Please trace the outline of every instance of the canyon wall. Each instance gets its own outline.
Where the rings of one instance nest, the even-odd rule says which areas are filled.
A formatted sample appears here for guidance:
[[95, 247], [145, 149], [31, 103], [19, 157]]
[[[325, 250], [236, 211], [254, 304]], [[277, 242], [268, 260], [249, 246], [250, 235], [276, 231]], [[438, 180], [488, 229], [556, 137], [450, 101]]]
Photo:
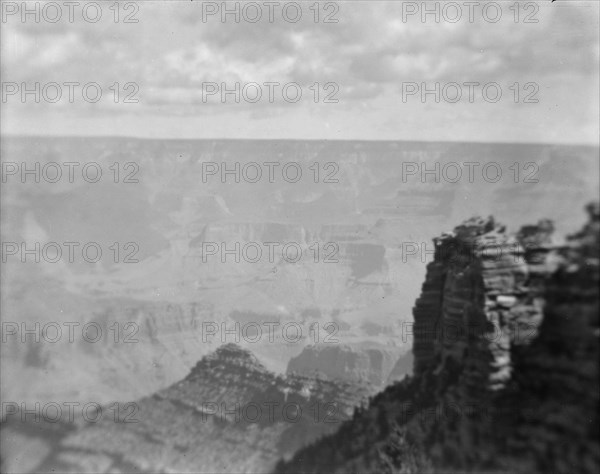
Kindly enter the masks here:
[[287, 368], [287, 374], [295, 373], [307, 376], [313, 376], [317, 375], [322, 378], [355, 382], [364, 381], [375, 387], [385, 385], [397, 362], [401, 353], [398, 347], [391, 346], [387, 347], [382, 344], [371, 343], [352, 346], [335, 344], [329, 345], [312, 345], [305, 347], [301, 353], [289, 361]]

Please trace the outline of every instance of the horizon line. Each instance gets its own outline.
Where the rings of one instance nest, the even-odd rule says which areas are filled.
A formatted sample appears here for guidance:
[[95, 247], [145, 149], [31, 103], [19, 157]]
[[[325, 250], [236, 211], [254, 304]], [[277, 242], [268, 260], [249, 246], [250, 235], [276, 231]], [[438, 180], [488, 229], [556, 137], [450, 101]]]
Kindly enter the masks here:
[[205, 138], [183, 137], [148, 137], [128, 135], [53, 135], [39, 134], [41, 135], [22, 133], [16, 134], [10, 133], [0, 134], [0, 140], [3, 138], [16, 138], [20, 139], [24, 138], [49, 139], [57, 138], [64, 139], [115, 139], [157, 141], [257, 141], [262, 141], [267, 142], [271, 141], [306, 142], [355, 142], [378, 143], [412, 143], [451, 144], [496, 145], [544, 146], [571, 146], [595, 148], [600, 148], [600, 143], [572, 142], [556, 142], [484, 141], [442, 140], [421, 140], [399, 139], [371, 139], [309, 138], [245, 138], [215, 137]]

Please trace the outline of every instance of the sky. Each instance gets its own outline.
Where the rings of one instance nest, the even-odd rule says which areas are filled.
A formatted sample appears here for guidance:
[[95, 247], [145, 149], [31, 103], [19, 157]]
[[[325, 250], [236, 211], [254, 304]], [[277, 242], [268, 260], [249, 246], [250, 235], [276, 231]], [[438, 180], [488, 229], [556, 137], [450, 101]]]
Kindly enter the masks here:
[[[112, 2], [79, 2], [70, 15], [66, 2], [26, 2], [32, 12], [39, 4], [39, 24], [33, 12], [23, 17], [22, 2], [2, 2], [1, 46], [2, 70], [2, 133], [36, 135], [118, 135], [155, 138], [239, 138], [401, 140], [599, 144], [599, 2], [568, 0], [528, 2], [479, 2], [470, 8], [464, 1], [454, 2], [351, 1], [333, 2], [235, 2], [153, 1], [121, 2], [117, 10]], [[34, 93], [21, 95], [23, 88], [34, 90], [39, 83], [39, 104]], [[239, 8], [238, 23], [234, 13], [221, 17], [222, 10]], [[235, 92], [222, 96], [223, 89], [234, 90], [239, 83], [239, 104]], [[422, 16], [423, 10], [436, 11], [440, 13]], [[423, 96], [423, 88], [434, 92]], [[94, 103], [98, 90], [103, 95]]]

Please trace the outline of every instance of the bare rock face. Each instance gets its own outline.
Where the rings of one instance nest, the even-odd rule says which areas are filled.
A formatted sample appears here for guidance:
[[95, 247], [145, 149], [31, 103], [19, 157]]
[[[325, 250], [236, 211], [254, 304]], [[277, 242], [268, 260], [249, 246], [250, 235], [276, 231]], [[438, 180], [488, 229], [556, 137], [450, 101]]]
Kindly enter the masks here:
[[415, 338], [413, 351], [415, 356], [415, 375], [419, 376], [448, 359], [452, 359], [452, 363], [471, 367], [484, 385], [499, 389], [510, 376], [511, 367], [510, 352], [511, 344], [525, 343], [523, 334], [519, 332], [521, 322], [533, 330], [541, 318], [541, 310], [525, 287], [529, 275], [527, 263], [523, 257], [523, 249], [515, 238], [506, 234], [503, 227], [497, 225], [490, 219], [472, 219], [457, 227], [454, 232], [435, 239], [436, 253], [428, 269], [428, 277], [414, 311], [415, 323]]
[[589, 222], [563, 245], [553, 244], [551, 223], [544, 220], [511, 236], [491, 219], [472, 219], [436, 240], [435, 260], [428, 265], [426, 280], [414, 309], [414, 376], [394, 385], [377, 395], [366, 410], [361, 410], [336, 433], [297, 453], [291, 461], [278, 464], [276, 472], [379, 472], [401, 473], [434, 472], [574, 472], [591, 473], [600, 471], [599, 400], [599, 308], [600, 214], [598, 204], [587, 206]]
[[400, 357], [397, 361], [388, 377], [387, 383], [389, 384], [403, 380], [407, 376], [409, 376], [413, 374], [414, 358], [412, 352], [407, 352]]
[[288, 364], [287, 373], [290, 374], [294, 373], [309, 376], [317, 375], [321, 378], [354, 382], [367, 382], [372, 385], [380, 387], [385, 384], [398, 358], [398, 349], [387, 349], [383, 347], [351, 347], [347, 345], [312, 345], [304, 348], [301, 354], [291, 359]]

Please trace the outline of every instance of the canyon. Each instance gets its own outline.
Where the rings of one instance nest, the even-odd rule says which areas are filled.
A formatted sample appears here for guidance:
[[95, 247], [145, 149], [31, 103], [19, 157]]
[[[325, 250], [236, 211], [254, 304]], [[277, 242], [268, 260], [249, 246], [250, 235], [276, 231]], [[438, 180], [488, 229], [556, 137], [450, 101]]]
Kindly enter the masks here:
[[[1, 399], [10, 404], [94, 403], [106, 407], [147, 401], [187, 379], [198, 363], [228, 343], [253, 354], [274, 379], [303, 378], [332, 384], [369, 385], [369, 394], [393, 408], [404, 398], [428, 407], [437, 406], [429, 392], [443, 392], [459, 378], [476, 391], [506, 394], [517, 384], [541, 380], [530, 373], [562, 366], [527, 351], [543, 351], [540, 335], [552, 343], [547, 321], [553, 276], [564, 259], [575, 258], [574, 242], [563, 238], [581, 228], [581, 209], [598, 190], [597, 148], [582, 146], [409, 142], [210, 140], [141, 140], [129, 138], [70, 138], [8, 137], [0, 146], [3, 160], [33, 167], [35, 163], [96, 162], [105, 172], [99, 183], [75, 182], [23, 182], [18, 175], [8, 175], [2, 185], [2, 292]], [[335, 182], [326, 182], [307, 172], [301, 182], [230, 180], [224, 184], [219, 176], [201, 176], [209, 163], [240, 164], [295, 161], [304, 171], [336, 164]], [[44, 245], [50, 242], [96, 242], [104, 251], [98, 263], [27, 258], [5, 251], [5, 244]], [[379, 416], [391, 435], [386, 453], [411, 448], [407, 459], [428, 453], [428, 463], [441, 459], [397, 437], [408, 435], [410, 409], [400, 410], [400, 428], [394, 418], [397, 408], [364, 411], [360, 401], [352, 399], [363, 421]], [[298, 262], [287, 261], [281, 253], [255, 261], [205, 252], [211, 242], [230, 249], [250, 243], [292, 243], [303, 251]], [[494, 184], [476, 173], [474, 179], [455, 182], [409, 170], [450, 169], [455, 162], [500, 166], [504, 177]], [[38, 430], [25, 423], [16, 439], [43, 452], [82, 427], [62, 424]], [[258, 465], [270, 470], [281, 455], [286, 460], [305, 445], [304, 440], [283, 451], [268, 449]], [[113, 164], [137, 163], [136, 182], [114, 181]], [[114, 259], [116, 242], [123, 258], [130, 243], [137, 244], [136, 264]], [[539, 184], [515, 178], [534, 161]], [[51, 334], [33, 328], [63, 328], [62, 338], [53, 343]], [[328, 242], [335, 244], [335, 262], [325, 262]], [[446, 232], [475, 214], [496, 217], [468, 220], [453, 232]], [[169, 448], [162, 465], [179, 462]], [[78, 323], [75, 340], [69, 341], [67, 327]], [[35, 434], [49, 429], [50, 444]], [[307, 443], [326, 433], [312, 430]], [[96, 342], [85, 338], [95, 331], [102, 334]], [[469, 397], [456, 388], [458, 402]], [[463, 423], [455, 428], [472, 436]], [[90, 468], [73, 463], [68, 469]]]
[[1, 435], [14, 452], [37, 441], [37, 455], [12, 457], [4, 463], [19, 472], [129, 472], [133, 470], [169, 472], [263, 472], [286, 473], [359, 472], [363, 473], [482, 472], [596, 472], [600, 466], [598, 418], [599, 359], [600, 205], [587, 206], [588, 221], [581, 230], [557, 245], [550, 220], [542, 220], [513, 234], [492, 218], [472, 218], [434, 240], [436, 250], [414, 308], [413, 358], [400, 356], [395, 359], [366, 345], [361, 348], [309, 345], [289, 363], [286, 377], [269, 371], [251, 352], [233, 343], [224, 344], [203, 358], [181, 380], [133, 403], [133, 411], [121, 410], [98, 421], [76, 419], [72, 423], [27, 420], [18, 410], [3, 419]]

